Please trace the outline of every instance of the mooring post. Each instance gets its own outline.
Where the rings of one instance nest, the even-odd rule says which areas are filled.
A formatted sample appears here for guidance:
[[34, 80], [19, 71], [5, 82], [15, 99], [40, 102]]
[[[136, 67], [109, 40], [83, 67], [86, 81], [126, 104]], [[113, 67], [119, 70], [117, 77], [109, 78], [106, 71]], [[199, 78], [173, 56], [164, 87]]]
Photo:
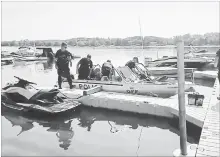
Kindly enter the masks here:
[[179, 120], [180, 138], [180, 143], [181, 155], [187, 155], [187, 141], [186, 124], [186, 119], [185, 102], [185, 81], [184, 64], [184, 43], [180, 38], [180, 40], [177, 44], [177, 56], [178, 74], [178, 93], [179, 111]]

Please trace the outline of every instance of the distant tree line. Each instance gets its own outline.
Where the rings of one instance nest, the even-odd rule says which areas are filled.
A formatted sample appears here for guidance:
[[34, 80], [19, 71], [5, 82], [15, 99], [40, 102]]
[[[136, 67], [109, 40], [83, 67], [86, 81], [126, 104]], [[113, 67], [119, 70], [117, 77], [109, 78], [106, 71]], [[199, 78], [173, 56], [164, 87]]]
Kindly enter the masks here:
[[[27, 40], [15, 41], [2, 41], [1, 44], [3, 46], [25, 46], [23, 45], [30, 46], [60, 46], [60, 45], [63, 41], [67, 42], [69, 46], [88, 47], [109, 46], [142, 46], [142, 41], [144, 46], [160, 46], [171, 45], [175, 45], [177, 41], [177, 37], [167, 38], [158, 37], [152, 36], [147, 36], [143, 37], [143, 41], [141, 36], [132, 36], [134, 37], [120, 38], [83, 38], [85, 37], [78, 38], [74, 38], [66, 40], [43, 40], [31, 41]], [[186, 34], [182, 36], [185, 45], [203, 46], [204, 45], [220, 45], [220, 33], [207, 33], [203, 35], [196, 35]]]

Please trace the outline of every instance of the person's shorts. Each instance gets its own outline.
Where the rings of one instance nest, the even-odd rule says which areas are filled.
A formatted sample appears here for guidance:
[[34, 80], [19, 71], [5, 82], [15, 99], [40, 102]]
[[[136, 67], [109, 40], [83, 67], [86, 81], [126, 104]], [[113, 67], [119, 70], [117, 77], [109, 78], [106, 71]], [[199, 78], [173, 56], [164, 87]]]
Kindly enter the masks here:
[[68, 66], [64, 67], [58, 67], [57, 71], [58, 75], [66, 78], [69, 76], [70, 76], [70, 70]]

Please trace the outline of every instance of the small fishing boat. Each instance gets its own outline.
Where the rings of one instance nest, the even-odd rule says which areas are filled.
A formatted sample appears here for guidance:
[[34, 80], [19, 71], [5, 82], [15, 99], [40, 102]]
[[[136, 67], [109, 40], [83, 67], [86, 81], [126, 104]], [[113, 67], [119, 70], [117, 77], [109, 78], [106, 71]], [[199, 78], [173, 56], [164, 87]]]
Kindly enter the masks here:
[[217, 71], [196, 71], [193, 73], [194, 77], [194, 78], [201, 79], [216, 79], [217, 77]]
[[1, 65], [9, 65], [14, 63], [14, 58], [12, 57], [8, 57], [6, 58], [1, 58]]
[[79, 102], [72, 99], [68, 98], [63, 95], [62, 97], [57, 95], [61, 92], [60, 91], [56, 89], [38, 89], [33, 86], [37, 84], [20, 78], [15, 76], [19, 81], [17, 83], [13, 83], [13, 84], [9, 83], [6, 87], [2, 88], [1, 95], [1, 100], [2, 107], [3, 107], [17, 111], [27, 112], [31, 111], [33, 112], [50, 114], [51, 115], [60, 113], [71, 110], [80, 105], [80, 103]]
[[13, 58], [10, 54], [10, 52], [6, 51], [1, 51], [1, 65], [6, 65], [13, 64], [14, 63], [14, 59]]
[[[14, 52], [10, 54], [14, 57], [15, 62], [16, 61], [37, 61], [48, 60], [47, 52], [46, 54], [43, 49], [38, 49], [34, 47], [30, 47], [22, 46], [24, 47], [19, 47], [17, 52]], [[52, 55], [53, 57], [53, 54]]]
[[[165, 76], [171, 78], [175, 78], [179, 75], [177, 74], [178, 72], [178, 68], [172, 67], [146, 67], [141, 63], [136, 63], [136, 67], [137, 71], [139, 71], [141, 73], [145, 74], [149, 76]], [[184, 69], [185, 71], [185, 77], [192, 77], [192, 75], [195, 70], [195, 68], [186, 68]]]
[[[203, 57], [199, 57], [185, 56], [184, 62], [185, 66], [185, 68], [201, 68], [208, 64], [209, 64], [214, 61], [213, 60]], [[177, 65], [177, 57], [175, 56], [171, 57], [169, 57], [156, 60], [148, 62], [148, 66], [151, 67], [158, 67], [173, 66]]]
[[[154, 96], [163, 97], [169, 97], [174, 95], [177, 94], [178, 90], [178, 84], [175, 82], [168, 82], [153, 80], [154, 81], [148, 80], [143, 80], [139, 79], [137, 75], [136, 75], [126, 66], [122, 67], [115, 68], [113, 74], [112, 79], [108, 80], [105, 76], [100, 80], [78, 80], [74, 79], [73, 82], [74, 87], [80, 89], [88, 89], [97, 86], [101, 86], [103, 91], [112, 92], [124, 93], [129, 94], [133, 94]], [[194, 85], [190, 82], [186, 82], [185, 85], [185, 89], [187, 90]], [[65, 79], [62, 86], [65, 88], [69, 88], [69, 86], [66, 80], [67, 79]], [[76, 79], [76, 74], [75, 77]]]

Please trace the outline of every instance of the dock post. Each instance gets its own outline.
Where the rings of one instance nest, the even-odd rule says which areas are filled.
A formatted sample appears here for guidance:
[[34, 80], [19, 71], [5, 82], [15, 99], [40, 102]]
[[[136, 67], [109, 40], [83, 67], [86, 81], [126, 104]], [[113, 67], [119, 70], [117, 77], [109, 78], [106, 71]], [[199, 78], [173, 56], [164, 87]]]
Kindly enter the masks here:
[[184, 43], [181, 38], [180, 40], [177, 44], [177, 56], [178, 74], [178, 94], [179, 112], [179, 120], [180, 138], [180, 145], [181, 155], [187, 155], [187, 141], [186, 124], [186, 119], [185, 102], [185, 81], [184, 64]]

